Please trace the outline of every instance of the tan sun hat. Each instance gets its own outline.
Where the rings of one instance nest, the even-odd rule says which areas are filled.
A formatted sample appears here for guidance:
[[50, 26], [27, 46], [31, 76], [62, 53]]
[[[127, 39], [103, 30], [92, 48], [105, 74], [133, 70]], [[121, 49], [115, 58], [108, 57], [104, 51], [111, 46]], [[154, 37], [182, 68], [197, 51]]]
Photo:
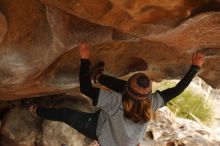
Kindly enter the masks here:
[[152, 84], [149, 78], [143, 73], [137, 73], [133, 75], [129, 78], [127, 85], [126, 90], [131, 97], [138, 100], [143, 100], [151, 93], [152, 89]]

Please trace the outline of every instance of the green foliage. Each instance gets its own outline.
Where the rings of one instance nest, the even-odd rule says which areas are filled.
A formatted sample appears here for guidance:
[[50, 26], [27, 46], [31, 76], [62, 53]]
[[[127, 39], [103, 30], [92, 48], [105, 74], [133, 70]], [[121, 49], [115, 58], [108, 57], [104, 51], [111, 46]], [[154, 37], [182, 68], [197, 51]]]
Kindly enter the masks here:
[[[180, 117], [193, 120], [202, 122], [204, 124], [208, 125], [212, 124], [214, 116], [214, 111], [213, 111], [211, 102], [209, 99], [205, 99], [202, 95], [194, 91], [193, 90], [192, 88], [188, 87], [183, 93], [174, 99], [169, 102], [167, 106], [179, 117]], [[169, 81], [166, 80], [155, 86], [154, 89], [161, 90], [162, 90], [175, 86], [176, 84], [175, 82]]]

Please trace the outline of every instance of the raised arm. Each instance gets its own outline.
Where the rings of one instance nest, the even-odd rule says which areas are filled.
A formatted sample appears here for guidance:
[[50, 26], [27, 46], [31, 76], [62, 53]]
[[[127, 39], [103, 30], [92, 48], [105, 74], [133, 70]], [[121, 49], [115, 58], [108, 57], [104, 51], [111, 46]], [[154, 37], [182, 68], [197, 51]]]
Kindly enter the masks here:
[[98, 82], [103, 85], [114, 91], [121, 93], [122, 93], [127, 83], [128, 82], [114, 77], [102, 74], [98, 77]]
[[159, 92], [162, 97], [163, 97], [165, 104], [174, 98], [182, 93], [190, 83], [198, 71], [202, 66], [204, 62], [204, 55], [201, 53], [198, 52], [194, 53], [194, 54], [192, 58], [192, 64], [189, 70], [186, 74], [176, 86], [172, 88], [167, 89], [163, 91]]
[[79, 79], [80, 83], [80, 89], [81, 93], [82, 93], [89, 97], [93, 100], [93, 105], [96, 105], [98, 101], [98, 98], [100, 90], [99, 88], [95, 88], [92, 86], [91, 79], [89, 71], [90, 64], [89, 59], [89, 51], [90, 51], [88, 46], [87, 43], [84, 42], [79, 44], [81, 60], [80, 69]]

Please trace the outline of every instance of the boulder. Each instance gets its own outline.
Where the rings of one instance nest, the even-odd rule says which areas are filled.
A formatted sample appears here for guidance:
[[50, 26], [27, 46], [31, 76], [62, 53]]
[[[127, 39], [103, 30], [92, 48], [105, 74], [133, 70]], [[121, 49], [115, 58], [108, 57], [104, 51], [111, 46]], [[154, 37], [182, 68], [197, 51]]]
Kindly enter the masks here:
[[[1, 117], [3, 117], [1, 131], [1, 141], [3, 146], [31, 146], [36, 144], [51, 145], [59, 145], [58, 139], [62, 139], [64, 143], [79, 145], [84, 141], [84, 137], [66, 125], [58, 122], [44, 121], [41, 129], [41, 120], [33, 117], [25, 110], [16, 105], [10, 106], [7, 101], [12, 101], [21, 99], [42, 97], [42, 105], [50, 107], [61, 107], [63, 106], [89, 112], [95, 111], [90, 107], [88, 102], [81, 97], [76, 100], [60, 98], [53, 102], [54, 97], [48, 100], [46, 95], [51, 95], [71, 92], [76, 96], [79, 92], [79, 83], [78, 79], [80, 60], [78, 49], [78, 42], [82, 40], [87, 40], [91, 47], [91, 62], [93, 66], [100, 61], [104, 61], [106, 65], [105, 72], [114, 76], [119, 77], [138, 71], [143, 71], [154, 81], [160, 81], [164, 79], [179, 79], [186, 73], [190, 66], [192, 53], [198, 50], [202, 52], [206, 55], [206, 61], [198, 76], [214, 88], [220, 88], [219, 68], [220, 60], [220, 0], [202, 0], [198, 1], [186, 0], [159, 0], [155, 1], [149, 0], [131, 0], [127, 1], [113, 0], [17, 0], [0, 0], [0, 101], [6, 101], [4, 105], [1, 109]], [[196, 145], [200, 143], [207, 145], [219, 145], [219, 141], [215, 137], [212, 132], [190, 121], [179, 120], [168, 113], [164, 113], [171, 119], [164, 119], [157, 123], [151, 124], [151, 130], [147, 134], [149, 139], [153, 144], [162, 145]], [[9, 107], [11, 110], [7, 113]], [[74, 103], [75, 106], [70, 105]]]
[[10, 144], [12, 146], [35, 146], [38, 141], [39, 133], [40, 135], [40, 129], [41, 121], [39, 118], [32, 116], [26, 109], [19, 107], [15, 107], [17, 108], [12, 109], [7, 113], [2, 121], [1, 128], [1, 145], [6, 146], [10, 146], [6, 144]]
[[0, 99], [5, 101], [62, 93], [72, 90], [78, 86], [79, 63], [78, 42], [81, 40], [87, 40], [91, 46], [91, 57], [92, 65], [103, 60], [106, 64], [106, 72], [115, 76], [122, 76], [132, 72], [141, 70], [146, 72], [151, 79], [155, 81], [159, 81], [163, 79], [180, 79], [190, 66], [192, 53], [198, 49], [206, 54], [206, 62], [199, 75], [203, 79], [214, 88], [219, 88], [220, 84], [219, 71], [219, 41], [220, 35], [219, 29], [220, 13], [219, 15], [220, 5], [219, 0], [213, 0], [209, 1], [203, 0], [199, 1], [181, 0], [162, 0], [158, 1], [144, 0], [121, 1], [115, 0], [93, 0], [89, 1], [85, 0], [18, 0], [14, 1], [0, 0], [0, 95]]
[[81, 134], [74, 129], [68, 125], [64, 123], [60, 122], [51, 121], [47, 120], [45, 120], [42, 125], [42, 129], [43, 129], [42, 133], [42, 137], [41, 142], [43, 146], [62, 146], [60, 145], [65, 144], [68, 146], [82, 146], [88, 144], [85, 140], [87, 138]]
[[143, 145], [150, 146], [148, 145], [157, 146], [176, 146], [174, 145], [183, 146], [215, 146], [220, 145], [220, 136], [211, 129], [194, 121], [189, 120], [175, 117], [175, 116], [168, 108], [164, 107], [163, 107], [156, 112], [156, 116], [155, 121], [153, 120], [150, 122], [143, 142]]

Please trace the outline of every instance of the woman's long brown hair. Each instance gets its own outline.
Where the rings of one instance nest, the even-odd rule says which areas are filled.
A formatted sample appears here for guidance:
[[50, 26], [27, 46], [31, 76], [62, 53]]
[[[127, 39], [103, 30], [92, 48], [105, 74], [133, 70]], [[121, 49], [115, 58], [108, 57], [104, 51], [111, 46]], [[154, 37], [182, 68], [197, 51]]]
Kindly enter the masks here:
[[146, 98], [143, 100], [137, 100], [132, 98], [129, 94], [125, 92], [123, 95], [123, 99], [122, 101], [124, 109], [124, 116], [129, 119], [136, 123], [139, 122], [146, 122], [150, 120], [151, 114], [151, 101], [147, 98]]

